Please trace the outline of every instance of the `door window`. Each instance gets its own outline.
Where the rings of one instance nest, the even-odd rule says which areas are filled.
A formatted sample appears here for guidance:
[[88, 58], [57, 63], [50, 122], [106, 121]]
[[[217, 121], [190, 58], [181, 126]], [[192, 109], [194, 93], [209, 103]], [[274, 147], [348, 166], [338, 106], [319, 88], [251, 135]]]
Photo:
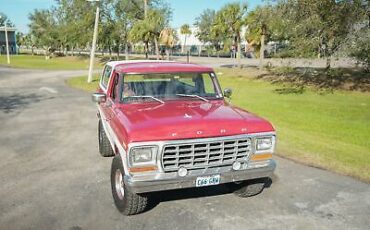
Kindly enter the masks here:
[[112, 91], [111, 96], [114, 101], [119, 101], [120, 99], [119, 94], [120, 96], [120, 85], [122, 84], [119, 84], [120, 78], [118, 74], [115, 74], [113, 85], [113, 87]]

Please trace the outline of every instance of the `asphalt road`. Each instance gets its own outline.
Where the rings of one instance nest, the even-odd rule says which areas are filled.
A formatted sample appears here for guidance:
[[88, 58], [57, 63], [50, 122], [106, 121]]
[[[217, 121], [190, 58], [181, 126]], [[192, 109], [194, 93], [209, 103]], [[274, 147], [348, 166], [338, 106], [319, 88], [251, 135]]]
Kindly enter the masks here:
[[161, 201], [148, 211], [140, 215], [128, 217], [122, 216], [114, 206], [110, 189], [110, 158], [101, 158], [98, 152], [96, 109], [88, 93], [69, 88], [63, 83], [68, 76], [86, 74], [80, 71], [33, 71], [0, 68], [0, 229], [141, 229], [296, 229], [370, 229], [370, 185], [351, 178], [277, 158], [278, 166], [272, 185], [261, 194], [255, 197], [242, 199], [231, 194], [222, 186], [199, 189], [190, 189], [155, 194]]

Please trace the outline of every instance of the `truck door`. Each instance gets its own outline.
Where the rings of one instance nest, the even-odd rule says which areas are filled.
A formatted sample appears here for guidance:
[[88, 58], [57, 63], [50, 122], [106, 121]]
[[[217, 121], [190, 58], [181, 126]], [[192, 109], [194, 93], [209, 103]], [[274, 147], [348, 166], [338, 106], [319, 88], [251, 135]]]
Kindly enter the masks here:
[[[112, 79], [112, 87], [110, 96], [108, 100], [111, 100], [112, 104], [111, 103], [109, 114], [110, 112], [110, 117], [111, 119], [109, 121], [111, 129], [112, 127], [113, 132], [117, 134], [118, 135], [123, 131], [121, 129], [120, 131], [119, 114], [119, 109], [121, 97], [122, 87], [123, 86], [122, 81], [122, 77], [120, 77], [118, 73], [114, 73], [114, 75]], [[117, 136], [117, 139], [121, 137]]]
[[113, 137], [112, 136], [112, 131], [109, 122], [112, 116], [111, 109], [113, 103], [110, 95], [111, 79], [114, 71], [113, 71], [111, 66], [107, 65], [106, 65], [103, 72], [100, 82], [100, 87], [102, 91], [106, 94], [106, 100], [104, 103], [100, 103], [100, 107], [101, 118], [109, 138]]

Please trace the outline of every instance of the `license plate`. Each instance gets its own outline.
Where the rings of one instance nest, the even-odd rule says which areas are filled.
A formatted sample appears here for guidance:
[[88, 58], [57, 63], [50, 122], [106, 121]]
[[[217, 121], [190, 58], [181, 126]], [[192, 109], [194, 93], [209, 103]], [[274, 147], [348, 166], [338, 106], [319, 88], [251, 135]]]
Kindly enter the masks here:
[[200, 187], [214, 185], [218, 185], [220, 182], [220, 175], [211, 175], [213, 176], [197, 177], [196, 180], [196, 187]]

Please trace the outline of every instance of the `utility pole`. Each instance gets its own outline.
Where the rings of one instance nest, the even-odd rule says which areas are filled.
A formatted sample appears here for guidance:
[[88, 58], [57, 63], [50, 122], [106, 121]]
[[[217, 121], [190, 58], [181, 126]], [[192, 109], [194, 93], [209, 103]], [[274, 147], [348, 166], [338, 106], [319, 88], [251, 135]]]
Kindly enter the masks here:
[[266, 29], [267, 29], [265, 24], [263, 22], [261, 29], [262, 29], [261, 34], [261, 39], [260, 56], [259, 69], [262, 70], [263, 66], [264, 53], [265, 47], [265, 41]]
[[146, 18], [147, 17], [148, 5], [148, 0], [144, 0], [144, 17]]
[[90, 83], [92, 82], [93, 69], [95, 53], [96, 43], [98, 30], [99, 12], [99, 6], [98, 4], [99, 0], [88, 0], [86, 1], [93, 2], [97, 2], [97, 4], [95, 20], [94, 28], [92, 46], [90, 56], [90, 62], [89, 69], [88, 78], [87, 82]]
[[8, 66], [10, 63], [9, 47], [8, 35], [7, 30], [7, 25], [5, 21], [5, 35], [6, 45], [7, 61]]

